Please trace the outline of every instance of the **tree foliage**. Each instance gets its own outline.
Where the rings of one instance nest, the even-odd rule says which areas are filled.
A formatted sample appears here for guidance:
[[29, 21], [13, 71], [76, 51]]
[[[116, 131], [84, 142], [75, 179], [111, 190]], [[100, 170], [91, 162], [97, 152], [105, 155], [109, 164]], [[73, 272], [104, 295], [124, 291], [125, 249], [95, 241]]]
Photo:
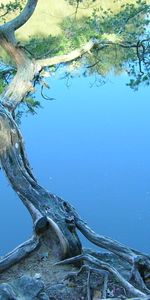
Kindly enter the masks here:
[[[83, 74], [87, 75], [92, 73], [97, 74], [103, 77], [113, 70], [115, 74], [119, 74], [125, 70], [128, 74], [130, 78], [128, 85], [132, 88], [136, 90], [140, 84], [149, 85], [150, 76], [149, 71], [149, 21], [150, 5], [144, 0], [136, 0], [138, 1], [128, 3], [128, 1], [120, 3], [120, 9], [114, 13], [113, 9], [105, 9], [99, 4], [94, 8], [91, 15], [77, 18], [73, 15], [64, 19], [64, 20], [60, 25], [62, 33], [56, 36], [33, 37], [23, 44], [29, 52], [34, 58], [46, 57], [54, 55], [60, 55], [68, 52], [86, 43], [89, 39], [94, 38], [100, 41], [101, 46], [94, 49], [90, 55], [86, 54], [86, 59], [83, 60], [84, 65], [88, 67]], [[23, 1], [16, 1], [5, 4], [1, 4], [0, 10], [4, 13], [7, 11], [8, 16], [13, 9], [18, 11], [22, 10]], [[74, 6], [81, 4], [88, 4], [90, 7], [94, 1], [87, 1], [69, 1], [70, 4]], [[112, 50], [106, 50], [107, 46]], [[76, 11], [76, 15], [78, 16], [78, 11]]]
[[[146, 1], [139, 0], [134, 3], [130, 3], [122, 4], [120, 10], [116, 14], [110, 9], [106, 10], [102, 7], [95, 8], [91, 16], [89, 17], [85, 17], [76, 21], [72, 18], [65, 19], [64, 23], [62, 25], [66, 39], [63, 43], [69, 47], [77, 47], [86, 41], [93, 37], [101, 41], [102, 48], [93, 50], [93, 55], [89, 55], [86, 62], [91, 69], [85, 72], [87, 73], [97, 73], [100, 75], [104, 76], [112, 70], [117, 74], [123, 72], [126, 70], [131, 79], [128, 85], [132, 88], [136, 90], [140, 84], [144, 84], [149, 85], [150, 76], [149, 71], [149, 51], [150, 35], [149, 30], [150, 18], [149, 20], [150, 7]], [[111, 50], [107, 50], [105, 46], [107, 43], [111, 46]]]
[[[6, 66], [2, 65], [0, 72], [0, 87], [1, 91], [0, 100], [0, 159], [1, 165], [12, 187], [28, 210], [33, 220], [33, 237], [2, 258], [0, 262], [1, 281], [6, 283], [0, 284], [0, 298], [5, 299], [52, 299], [78, 299], [79, 295], [84, 299], [92, 300], [98, 286], [99, 298], [105, 299], [109, 296], [116, 297], [116, 293], [110, 294], [109, 290], [114, 291], [116, 285], [121, 298], [133, 296], [137, 299], [149, 299], [150, 291], [149, 279], [150, 267], [150, 260], [149, 256], [102, 235], [97, 234], [89, 228], [70, 204], [59, 197], [50, 193], [39, 184], [34, 176], [25, 153], [23, 139], [15, 119], [20, 117], [19, 105], [25, 103], [29, 111], [35, 113], [35, 108], [41, 104], [34, 99], [35, 86], [38, 82], [41, 86], [41, 93], [43, 97], [43, 87], [49, 87], [43, 79], [46, 74], [51, 75], [51, 67], [54, 71], [61, 65], [69, 65], [71, 74], [76, 67], [82, 66], [84, 77], [94, 73], [103, 79], [112, 70], [117, 74], [126, 71], [129, 75], [131, 88], [137, 89], [140, 84], [149, 84], [150, 77], [149, 44], [149, 18], [150, 8], [146, 1], [139, 0], [134, 3], [127, 1], [115, 12], [110, 9], [105, 9], [101, 6], [95, 8], [90, 15], [88, 14], [78, 18], [78, 11], [81, 5], [86, 3], [90, 6], [94, 1], [73, 1], [69, 3], [75, 7], [74, 13], [61, 23], [61, 32], [58, 36], [33, 37], [24, 43], [16, 39], [16, 31], [26, 23], [34, 12], [39, 0], [28, 0], [23, 8], [19, 5], [25, 3], [16, 1], [0, 6], [3, 25], [0, 26], [0, 40], [1, 46], [13, 62]], [[83, 249], [76, 230], [81, 232], [90, 242], [114, 254], [112, 256]], [[74, 285], [70, 287], [66, 281], [68, 278], [72, 280]], [[26, 286], [33, 286], [33, 289], [27, 290]], [[25, 271], [29, 276], [22, 277]], [[10, 15], [13, 10], [14, 16]], [[120, 269], [124, 265], [124, 270]]]
[[9, 18], [9, 15], [11, 15], [15, 13], [20, 13], [22, 11], [23, 7], [24, 3], [25, 5], [25, 0], [20, 0], [22, 1], [16, 0], [15, 1], [11, 1], [7, 3], [1, 3], [0, 8], [0, 15], [1, 21], [6, 22], [7, 18]]

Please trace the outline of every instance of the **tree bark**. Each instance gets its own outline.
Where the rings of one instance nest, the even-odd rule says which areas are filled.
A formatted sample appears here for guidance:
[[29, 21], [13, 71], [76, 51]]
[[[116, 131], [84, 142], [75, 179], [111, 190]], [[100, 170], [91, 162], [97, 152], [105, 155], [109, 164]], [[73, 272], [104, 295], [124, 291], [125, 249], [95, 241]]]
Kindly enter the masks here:
[[61, 254], [62, 257], [75, 255], [81, 252], [81, 246], [75, 230], [75, 226], [73, 223], [73, 216], [66, 209], [66, 202], [58, 197], [51, 194], [38, 184], [31, 172], [27, 159], [24, 152], [23, 144], [21, 135], [13, 119], [5, 110], [1, 104], [0, 109], [0, 138], [1, 142], [0, 147], [0, 159], [2, 167], [13, 188], [29, 211], [33, 219], [35, 230], [37, 234], [48, 227], [52, 228], [56, 235], [58, 239], [60, 246], [58, 250]]
[[[38, 0], [28, 0], [24, 9], [18, 17], [0, 27], [0, 41], [1, 45], [10, 56], [15, 64], [17, 71], [14, 77], [0, 97], [0, 159], [1, 165], [12, 187], [28, 210], [33, 220], [33, 235], [31, 239], [19, 246], [0, 260], [0, 271], [3, 278], [10, 282], [4, 286], [0, 284], [0, 297], [9, 296], [9, 298], [14, 299], [15, 291], [14, 287], [19, 285], [18, 281], [14, 283], [10, 279], [9, 274], [21, 277], [23, 272], [27, 272], [30, 276], [22, 279], [24, 283], [32, 284], [37, 287], [33, 294], [39, 297], [39, 293], [43, 293], [43, 284], [39, 285], [37, 270], [44, 272], [46, 267], [48, 274], [50, 287], [44, 293], [44, 297], [52, 296], [54, 294], [54, 299], [78, 299], [80, 294], [89, 300], [94, 299], [92, 295], [99, 285], [99, 277], [95, 282], [95, 288], [91, 284], [91, 274], [98, 274], [104, 284], [101, 287], [102, 295], [107, 296], [108, 273], [114, 283], [119, 282], [119, 286], [125, 290], [124, 295], [129, 296], [136, 296], [147, 300], [146, 296], [150, 294], [150, 287], [147, 281], [150, 271], [150, 257], [123, 245], [120, 243], [109, 238], [99, 235], [92, 231], [80, 217], [71, 205], [59, 197], [52, 194], [39, 185], [32, 172], [26, 156], [22, 136], [19, 129], [12, 116], [12, 113], [18, 104], [26, 97], [29, 92], [33, 92], [33, 83], [35, 78], [44, 67], [67, 62], [74, 60], [89, 52], [95, 47], [102, 47], [112, 45], [112, 42], [100, 41], [92, 39], [80, 48], [74, 50], [67, 54], [44, 59], [36, 60], [29, 58], [23, 50], [17, 44], [15, 37], [15, 30], [22, 26], [30, 18], [34, 11], [37, 4]], [[77, 234], [76, 230], [78, 230], [89, 240], [94, 244], [113, 253], [129, 266], [128, 278], [126, 278], [113, 266], [102, 260], [94, 254], [85, 254]], [[71, 287], [72, 297], [68, 296], [68, 285], [64, 283], [66, 272], [69, 277], [74, 277], [74, 284], [77, 280], [77, 288]], [[138, 45], [120, 44], [121, 47], [135, 47]], [[24, 299], [24, 291], [21, 292], [17, 299]], [[80, 279], [86, 286], [86, 290], [79, 285]], [[76, 268], [74, 273], [68, 274], [73, 269]], [[30, 267], [31, 265], [36, 268], [32, 271]], [[43, 279], [47, 282], [47, 274]], [[30, 296], [27, 299], [37, 299]], [[55, 287], [50, 286], [55, 282]], [[74, 263], [76, 267], [69, 265]], [[86, 267], [82, 275], [83, 267]], [[55, 273], [57, 278], [53, 279]], [[37, 298], [40, 299], [50, 299], [48, 298]], [[45, 266], [43, 261], [46, 261]], [[62, 294], [59, 292], [63, 290]]]

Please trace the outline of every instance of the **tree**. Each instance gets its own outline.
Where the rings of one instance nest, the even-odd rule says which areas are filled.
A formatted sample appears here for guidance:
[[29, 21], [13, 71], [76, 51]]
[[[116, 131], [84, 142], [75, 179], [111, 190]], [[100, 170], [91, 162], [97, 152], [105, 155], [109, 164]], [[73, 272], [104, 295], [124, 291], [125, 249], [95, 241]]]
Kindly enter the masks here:
[[[150, 21], [144, 16], [149, 16], [149, 7], [147, 3], [139, 0], [135, 4], [127, 4], [122, 6], [120, 11], [115, 15], [110, 11], [104, 11], [100, 14], [98, 9], [94, 10], [93, 14], [76, 22], [79, 6], [87, 1], [72, 1], [71, 5], [75, 5], [75, 19], [69, 18], [62, 25], [63, 30], [69, 35], [70, 39], [64, 39], [62, 53], [51, 57], [33, 58], [27, 47], [20, 44], [16, 39], [16, 31], [28, 21], [34, 12], [39, 0], [28, 0], [26, 4], [22, 1], [17, 1], [1, 6], [2, 16], [4, 21], [0, 28], [0, 42], [1, 46], [11, 58], [13, 64], [1, 72], [1, 77], [5, 81], [7, 73], [11, 73], [11, 80], [1, 93], [0, 102], [0, 157], [1, 165], [12, 187], [28, 210], [33, 220], [33, 237], [4, 257], [0, 261], [0, 269], [2, 276], [7, 282], [9, 278], [9, 273], [14, 272], [17, 279], [16, 271], [22, 263], [24, 272], [31, 276], [25, 277], [0, 285], [0, 293], [1, 299], [19, 299], [20, 295], [29, 299], [87, 299], [92, 299], [91, 291], [95, 292], [97, 285], [101, 291], [101, 298], [106, 298], [107, 283], [109, 285], [108, 274], [113, 282], [117, 282], [124, 291], [119, 293], [123, 295], [144, 298], [150, 294], [150, 290], [146, 280], [150, 271], [150, 258], [146, 255], [121, 244], [111, 239], [97, 234], [90, 229], [70, 204], [59, 197], [50, 193], [40, 186], [33, 174], [26, 156], [22, 136], [15, 120], [16, 116], [15, 112], [20, 102], [26, 101], [26, 97], [34, 92], [34, 83], [38, 80], [43, 69], [58, 64], [72, 62], [84, 56], [90, 72], [96, 72], [101, 76], [105, 75], [99, 60], [104, 53], [113, 57], [114, 50], [120, 54], [116, 68], [121, 67], [130, 63], [128, 71], [132, 77], [130, 83], [131, 87], [135, 88], [142, 82], [149, 84], [149, 33], [145, 30]], [[125, 278], [111, 263], [104, 255], [84, 250], [77, 234], [78, 229], [84, 236], [94, 244], [115, 254], [114, 260], [118, 257], [120, 264], [126, 263], [125, 268], [129, 268], [130, 279]], [[10, 20], [5, 19], [11, 10], [19, 11], [19, 15]], [[73, 285], [64, 282], [60, 284], [63, 279], [74, 281]], [[30, 285], [34, 288], [29, 291], [23, 289], [26, 285]], [[45, 259], [39, 261], [39, 255], [42, 255], [46, 253]], [[39, 264], [43, 278], [36, 274], [39, 269]], [[107, 65], [106, 72], [113, 66]], [[87, 281], [87, 289], [83, 286]], [[43, 287], [43, 281], [48, 287]], [[49, 279], [45, 276], [47, 271]], [[83, 283], [81, 288], [79, 281]], [[23, 8], [19, 3], [24, 4]], [[129, 50], [124, 53], [124, 49]], [[22, 275], [21, 271], [18, 277]]]

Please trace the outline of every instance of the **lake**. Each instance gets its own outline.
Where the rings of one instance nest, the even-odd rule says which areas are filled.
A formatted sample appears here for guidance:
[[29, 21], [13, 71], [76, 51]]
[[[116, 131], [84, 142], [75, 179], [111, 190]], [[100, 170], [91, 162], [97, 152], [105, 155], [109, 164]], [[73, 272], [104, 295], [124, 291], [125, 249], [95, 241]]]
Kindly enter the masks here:
[[[67, 81], [52, 77], [48, 79], [51, 89], [45, 92], [57, 100], [52, 101], [42, 100], [39, 87], [36, 92], [36, 99], [41, 101], [43, 108], [38, 108], [38, 114], [33, 116], [29, 114], [22, 117], [21, 128], [24, 138], [27, 154], [35, 176], [45, 188], [69, 201], [77, 210], [84, 220], [97, 232], [117, 240], [133, 248], [149, 253], [150, 249], [148, 242], [150, 238], [149, 226], [150, 214], [150, 109], [149, 88], [143, 87], [136, 93], [126, 85], [129, 79], [126, 74], [116, 77], [110, 74], [107, 79], [107, 83], [100, 86], [95, 85], [93, 77], [76, 77], [69, 82], [69, 88]], [[32, 223], [27, 211], [12, 190], [2, 172], [0, 172], [0, 189], [1, 197], [0, 224], [1, 232], [0, 255], [3, 255], [32, 235]], [[91, 245], [83, 240], [85, 246]]]

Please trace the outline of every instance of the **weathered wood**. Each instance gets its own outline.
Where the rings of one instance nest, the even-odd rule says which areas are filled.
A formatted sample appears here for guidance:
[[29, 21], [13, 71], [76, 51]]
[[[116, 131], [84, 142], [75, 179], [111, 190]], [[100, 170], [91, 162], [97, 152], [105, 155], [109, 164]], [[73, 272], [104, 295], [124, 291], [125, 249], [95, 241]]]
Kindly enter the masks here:
[[11, 111], [13, 111], [17, 105], [17, 104], [21, 102], [24, 97], [30, 92], [34, 90], [33, 88], [32, 81], [34, 77], [37, 72], [37, 66], [34, 62], [34, 61], [30, 60], [24, 52], [19, 47], [14, 45], [9, 41], [5, 35], [5, 33], [0, 31], [0, 42], [1, 46], [8, 54], [12, 59], [16, 65], [17, 71], [14, 77], [8, 86], [6, 87], [1, 95], [1, 103]]
[[13, 265], [17, 263], [21, 260], [27, 256], [38, 247], [39, 243], [39, 240], [37, 236], [33, 236], [32, 238], [20, 245], [12, 251], [6, 255], [1, 259], [0, 260], [0, 272], [4, 272], [3, 271], [8, 269], [9, 268]]
[[[0, 44], [10, 56], [16, 65], [16, 74], [1, 96], [0, 103], [0, 161], [3, 169], [13, 189], [18, 195], [28, 210], [33, 220], [33, 224], [34, 236], [28, 241], [19, 246], [0, 260], [0, 271], [1, 273], [10, 268], [24, 259], [41, 245], [41, 243], [47, 241], [46, 247], [55, 250], [51, 252], [59, 259], [69, 258], [56, 264], [57, 266], [85, 261], [93, 266], [88, 267], [88, 276], [85, 282], [87, 289], [86, 291], [88, 300], [92, 299], [91, 298], [90, 282], [92, 270], [101, 276], [103, 273], [105, 279], [102, 294], [104, 299], [107, 295], [108, 272], [127, 292], [128, 296], [132, 295], [139, 298], [132, 298], [132, 300], [144, 299], [148, 300], [150, 292], [143, 280], [143, 272], [150, 270], [150, 257], [123, 245], [120, 243], [109, 238], [97, 234], [88, 227], [86, 223], [82, 220], [68, 202], [50, 193], [41, 186], [39, 184], [32, 173], [29, 163], [26, 156], [22, 137], [17, 125], [10, 114], [29, 92], [33, 91], [33, 81], [42, 68], [60, 63], [69, 62], [76, 59], [89, 52], [95, 47], [99, 49], [109, 46], [114, 45], [113, 41], [91, 39], [81, 47], [74, 50], [67, 54], [44, 59], [35, 60], [28, 57], [26, 53], [18, 46], [15, 36], [15, 30], [22, 26], [30, 18], [34, 11], [37, 4], [38, 0], [28, 0], [24, 9], [19, 15], [11, 21], [0, 26]], [[131, 275], [133, 281], [133, 285], [130, 283], [110, 264], [103, 261], [94, 256], [82, 253], [82, 247], [75, 229], [77, 229], [90, 241], [98, 246], [114, 253], [130, 264], [132, 270]], [[0, 290], [0, 297], [6, 296], [15, 297], [15, 292], [10, 284], [3, 284]], [[137, 48], [137, 44], [131, 44], [115, 43], [115, 45], [126, 48], [132, 47]], [[41, 289], [41, 286], [37, 285], [36, 296]], [[25, 282], [25, 287], [27, 282], [32, 281], [32, 277]], [[47, 294], [44, 294], [44, 299], [48, 299]], [[48, 293], [51, 297], [51, 286]], [[55, 296], [59, 284], [55, 288]], [[19, 297], [24, 297], [24, 293]]]
[[77, 227], [82, 233], [86, 238], [94, 244], [104, 249], [106, 249], [112, 252], [123, 259], [124, 259], [128, 262], [133, 266], [133, 271], [140, 269], [140, 265], [141, 266], [147, 270], [150, 270], [150, 258], [148, 255], [144, 254], [141, 253], [126, 246], [122, 244], [117, 241], [111, 239], [111, 238], [100, 235], [96, 233], [80, 218], [76, 212], [75, 213], [75, 223]]
[[[0, 133], [0, 140], [2, 140], [4, 133], [7, 138], [7, 144], [6, 142], [2, 148], [1, 144], [0, 155], [0, 159], [2, 167], [13, 188], [29, 211], [34, 221], [36, 222], [40, 215], [48, 219], [47, 224], [49, 226], [49, 230], [53, 230], [58, 238], [60, 246], [62, 252], [62, 256], [71, 256], [75, 254], [79, 254], [81, 250], [81, 245], [78, 238], [75, 229], [75, 225], [73, 228], [72, 223], [73, 215], [69, 212], [67, 212], [65, 207], [66, 203], [60, 198], [50, 193], [40, 186], [34, 178], [28, 164], [27, 159], [24, 152], [21, 135], [16, 124], [10, 115], [6, 111], [1, 104], [0, 106], [0, 122], [1, 126]], [[46, 225], [46, 222], [43, 223]]]
[[134, 296], [141, 297], [145, 297], [146, 295], [146, 294], [137, 289], [132, 285], [125, 279], [122, 276], [114, 267], [88, 254], [82, 254], [75, 257], [69, 258], [64, 260], [57, 263], [56, 264], [56, 265], [60, 265], [71, 264], [75, 263], [79, 261], [86, 261], [100, 268], [109, 272], [113, 275], [116, 280], [124, 287], [129, 294]]
[[[91, 242], [116, 254], [127, 261], [132, 265], [139, 260], [145, 263], [144, 258], [147, 262], [147, 266], [149, 265], [149, 261], [148, 257], [143, 255], [143, 257], [129, 248], [117, 242], [105, 237], [97, 235], [87, 226], [85, 222], [81, 220], [73, 208], [69, 204], [58, 197], [49, 193], [38, 184], [32, 173], [24, 151], [23, 140], [20, 132], [16, 124], [9, 113], [0, 104], [0, 140], [4, 140], [6, 142], [1, 143], [0, 156], [1, 164], [13, 188], [29, 211], [32, 217], [36, 234], [40, 234], [44, 230], [49, 230], [52, 234], [51, 248], [56, 247], [60, 249], [57, 249], [60, 254], [60, 258], [63, 258], [80, 254], [81, 246], [75, 230], [76, 226]], [[132, 285], [128, 284], [126, 280], [112, 267], [108, 265], [108, 266], [100, 262], [99, 266], [113, 274], [128, 291], [133, 293], [133, 295], [147, 295], [141, 292], [137, 292], [134, 287], [132, 291]], [[16, 253], [11, 256], [16, 258], [10, 260], [12, 264], [22, 258], [22, 252]], [[139, 286], [142, 290], [143, 286], [139, 280]], [[149, 291], [147, 288], [146, 290], [147, 294]], [[58, 239], [54, 238], [54, 234]], [[58, 240], [60, 246], [58, 247]], [[4, 266], [7, 265], [2, 262]]]
[[50, 58], [40, 59], [37, 60], [37, 65], [38, 63], [41, 67], [52, 66], [61, 63], [71, 62], [72, 61], [78, 58], [83, 56], [86, 53], [90, 52], [90, 50], [97, 46], [100, 42], [94, 38], [90, 40], [81, 47], [74, 50], [67, 54], [55, 56]]
[[11, 39], [11, 35], [14, 35], [14, 32], [22, 26], [29, 20], [33, 13], [37, 5], [38, 1], [39, 0], [28, 0], [22, 12], [16, 17], [0, 26], [0, 30], [1, 32], [3, 31], [9, 40], [13, 41], [15, 41]]

